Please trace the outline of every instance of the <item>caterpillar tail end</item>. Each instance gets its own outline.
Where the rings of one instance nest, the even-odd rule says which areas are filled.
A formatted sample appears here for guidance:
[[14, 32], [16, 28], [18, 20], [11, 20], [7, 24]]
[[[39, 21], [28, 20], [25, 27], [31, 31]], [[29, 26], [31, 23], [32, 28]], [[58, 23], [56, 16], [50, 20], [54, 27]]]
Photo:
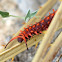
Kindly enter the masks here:
[[14, 56], [11, 61], [12, 62], [14, 61]]
[[13, 38], [6, 44], [5, 49], [9, 43], [15, 39], [17, 39], [19, 37], [17, 36]]
[[4, 47], [6, 48], [8, 44]]

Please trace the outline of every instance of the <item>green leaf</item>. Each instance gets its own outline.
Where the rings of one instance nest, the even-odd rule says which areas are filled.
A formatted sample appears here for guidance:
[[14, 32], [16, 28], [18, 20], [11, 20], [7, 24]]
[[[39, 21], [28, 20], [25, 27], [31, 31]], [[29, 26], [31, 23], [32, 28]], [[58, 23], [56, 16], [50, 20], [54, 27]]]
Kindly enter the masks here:
[[31, 12], [31, 17], [34, 17], [36, 15], [37, 11], [36, 11], [32, 13]]
[[25, 20], [26, 22], [27, 18], [30, 18], [30, 10], [29, 10], [25, 18]]
[[32, 13], [30, 13], [30, 10], [29, 10], [25, 18], [25, 21], [28, 22], [28, 20], [36, 15], [37, 11], [36, 11]]
[[0, 15], [4, 18], [5, 17], [9, 17], [9, 13], [7, 12], [0, 11]]

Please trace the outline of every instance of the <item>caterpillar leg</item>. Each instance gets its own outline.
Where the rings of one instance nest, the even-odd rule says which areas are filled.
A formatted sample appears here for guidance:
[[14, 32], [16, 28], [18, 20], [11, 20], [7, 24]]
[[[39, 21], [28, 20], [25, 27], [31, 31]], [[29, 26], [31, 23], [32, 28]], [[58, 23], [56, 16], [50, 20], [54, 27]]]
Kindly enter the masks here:
[[37, 48], [38, 44], [39, 43], [36, 43], [35, 48]]
[[14, 61], [14, 56], [11, 61], [12, 62]]
[[[40, 33], [46, 34], [47, 31], [44, 31]], [[37, 48], [38, 43], [36, 43], [35, 48]]]

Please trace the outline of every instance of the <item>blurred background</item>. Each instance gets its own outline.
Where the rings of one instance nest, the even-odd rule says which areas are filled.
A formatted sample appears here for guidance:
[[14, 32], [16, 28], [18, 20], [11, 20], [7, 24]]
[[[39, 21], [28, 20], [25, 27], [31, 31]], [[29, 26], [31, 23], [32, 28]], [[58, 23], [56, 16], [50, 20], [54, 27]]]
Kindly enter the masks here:
[[[25, 17], [25, 16], [30, 8], [31, 12], [33, 12], [40, 8], [41, 5], [42, 7], [47, 0], [0, 0], [0, 10], [2, 11], [6, 11], [10, 13], [12, 15], [18, 16]], [[12, 17], [4, 18], [0, 17], [0, 50], [4, 47], [1, 45], [4, 45], [8, 43], [8, 42], [11, 38], [24, 24], [22, 23], [26, 22], [24, 20], [20, 18]], [[29, 47], [29, 51], [25, 51], [19, 54], [15, 57], [14, 62], [31, 62], [37, 49], [34, 48], [34, 46], [30, 48]], [[57, 10], [58, 6], [59, 8], [60, 2], [59, 1], [53, 6], [55, 7], [51, 8]], [[57, 55], [55, 59], [54, 58], [53, 62], [56, 62], [57, 57], [62, 53], [62, 49], [61, 48]], [[55, 33], [54, 39], [52, 40], [54, 40], [56, 36], [57, 38], [57, 36], [60, 32], [61, 30], [62, 32], [62, 29], [59, 30], [59, 31]], [[10, 60], [5, 61], [7, 62], [11, 62], [11, 58]], [[50, 12], [53, 12], [51, 9]], [[48, 14], [49, 13], [45, 14], [48, 15]], [[61, 59], [60, 62], [62, 62]]]

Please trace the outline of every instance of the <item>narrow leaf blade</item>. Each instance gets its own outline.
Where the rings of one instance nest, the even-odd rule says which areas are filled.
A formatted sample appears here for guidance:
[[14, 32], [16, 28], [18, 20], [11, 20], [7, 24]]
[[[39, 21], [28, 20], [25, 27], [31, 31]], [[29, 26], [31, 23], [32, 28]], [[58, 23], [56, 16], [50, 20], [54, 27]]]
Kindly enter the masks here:
[[25, 20], [26, 22], [27, 18], [30, 18], [30, 10], [29, 10], [25, 18]]
[[32, 13], [31, 12], [31, 17], [34, 17], [36, 15], [37, 11], [36, 11]]

